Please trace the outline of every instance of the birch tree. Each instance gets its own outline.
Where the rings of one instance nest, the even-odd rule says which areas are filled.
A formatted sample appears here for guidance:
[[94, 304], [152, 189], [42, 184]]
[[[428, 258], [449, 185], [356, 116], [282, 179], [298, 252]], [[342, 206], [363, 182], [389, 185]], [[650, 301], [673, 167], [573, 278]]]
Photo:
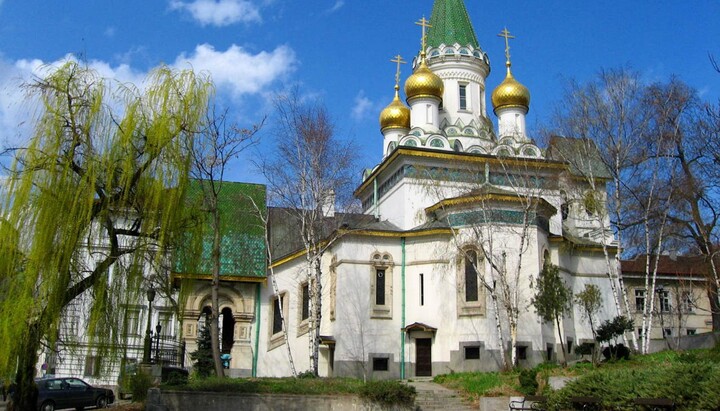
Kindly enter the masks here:
[[[455, 250], [465, 260], [472, 263], [479, 282], [488, 295], [494, 317], [503, 368], [508, 369], [517, 364], [516, 351], [520, 314], [529, 305], [531, 296], [523, 294], [522, 282], [533, 283], [532, 275], [523, 279], [522, 272], [532, 272], [532, 265], [539, 266], [537, 262], [528, 261], [526, 256], [532, 241], [535, 226], [553, 212], [549, 204], [541, 198], [542, 186], [541, 165], [531, 159], [506, 157], [500, 157], [486, 170], [484, 164], [466, 165], [460, 173], [465, 173], [467, 183], [448, 183], [456, 172], [452, 171], [445, 175], [433, 175], [427, 186], [430, 195], [438, 199], [439, 205], [434, 217], [444, 221], [453, 228], [453, 241]], [[468, 258], [468, 246], [477, 248], [480, 254], [478, 259]], [[461, 211], [454, 209], [456, 203], [462, 203]], [[461, 193], [458, 197], [447, 200], [453, 193]], [[489, 176], [495, 182], [491, 185], [485, 182]], [[509, 354], [506, 350], [506, 334], [509, 340]], [[507, 323], [507, 329], [502, 328]]]
[[[638, 74], [628, 70], [621, 69], [600, 72], [596, 79], [586, 84], [571, 83], [566, 91], [562, 105], [554, 114], [551, 127], [554, 133], [575, 138], [575, 144], [566, 146], [555, 145], [550, 157], [569, 162], [573, 172], [581, 177], [592, 193], [605, 192], [605, 181], [609, 180], [611, 197], [606, 207], [602, 200], [588, 216], [594, 218], [602, 233], [599, 240], [605, 258], [608, 280], [611, 287], [614, 305], [619, 315], [631, 316], [630, 306], [620, 267], [620, 253], [613, 250], [604, 233], [614, 233], [619, 246], [627, 246], [624, 236], [628, 229], [643, 223], [641, 219], [636, 218], [629, 212], [632, 193], [627, 189], [637, 176], [638, 169], [632, 167], [640, 157], [641, 143], [649, 132], [650, 116], [642, 103], [642, 85]], [[636, 334], [632, 330], [631, 335], [633, 347], [639, 349]], [[576, 193], [575, 197], [584, 198]]]
[[28, 91], [40, 104], [39, 114], [34, 124], [34, 133], [26, 147], [14, 150], [14, 161], [2, 205], [3, 234], [0, 238], [0, 261], [4, 261], [0, 279], [7, 297], [0, 300], [0, 375], [16, 373], [17, 405], [21, 410], [36, 408], [33, 380], [40, 346], [55, 346], [63, 308], [82, 296], [89, 302], [87, 335], [98, 356], [110, 358], [120, 335], [115, 324], [122, 324], [125, 303], [135, 301], [144, 288], [145, 262], [149, 254], [158, 262], [164, 258], [178, 221], [188, 176], [187, 141], [199, 130], [212, 89], [209, 80], [190, 71], [174, 71], [164, 67], [154, 70], [141, 87], [110, 83], [95, 72], [74, 62], [68, 62], [28, 85]]
[[297, 225], [296, 229], [300, 236], [305, 259], [305, 272], [309, 289], [309, 358], [310, 370], [313, 374], [318, 375], [320, 335], [322, 319], [323, 272], [322, 259], [326, 251], [333, 246], [339, 235], [339, 229], [342, 225], [342, 216], [334, 214], [337, 205], [348, 205], [352, 200], [353, 177], [355, 152], [351, 144], [338, 138], [335, 133], [334, 125], [324, 107], [318, 103], [302, 101], [297, 90], [289, 94], [278, 96], [275, 101], [276, 115], [276, 128], [275, 133], [277, 149], [273, 157], [260, 163], [260, 169], [267, 181], [271, 204], [280, 207], [290, 221]]

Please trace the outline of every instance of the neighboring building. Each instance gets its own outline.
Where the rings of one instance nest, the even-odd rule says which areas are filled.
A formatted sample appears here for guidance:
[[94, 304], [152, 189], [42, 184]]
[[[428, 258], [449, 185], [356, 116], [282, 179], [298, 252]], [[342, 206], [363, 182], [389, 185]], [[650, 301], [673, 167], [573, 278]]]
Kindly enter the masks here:
[[[649, 266], [650, 273], [648, 277], [646, 268], [647, 260], [645, 254], [630, 260], [623, 260], [621, 264], [623, 275], [631, 310], [634, 314], [634, 324], [639, 336], [642, 336], [643, 310], [650, 293], [654, 293], [654, 301], [652, 325], [650, 338], [659, 340], [663, 338], [675, 339], [680, 336], [701, 334], [713, 331], [709, 299], [706, 285], [708, 265], [705, 257], [687, 257], [681, 256], [673, 257], [665, 255], [650, 257]], [[652, 284], [652, 276], [657, 259], [657, 273], [654, 288]], [[649, 283], [646, 287], [646, 277]]]
[[[413, 61], [413, 73], [405, 82], [406, 105], [400, 100], [398, 83], [393, 101], [380, 115], [383, 150], [383, 161], [365, 174], [354, 195], [362, 202], [363, 215], [327, 215], [345, 234], [323, 255], [323, 306], [320, 375], [390, 378], [433, 375], [455, 371], [496, 370], [501, 367], [499, 340], [491, 294], [482, 282], [491, 285], [499, 281], [491, 263], [501, 261], [509, 272], [522, 263], [517, 278], [509, 279], [511, 292], [517, 291], [519, 318], [517, 354], [521, 365], [534, 365], [560, 356], [560, 345], [554, 325], [540, 320], [529, 303], [534, 293], [531, 284], [539, 274], [546, 259], [559, 266], [564, 279], [576, 294], [587, 284], [597, 284], [603, 292], [605, 302], [596, 322], [615, 316], [604, 250], [609, 253], [611, 262], [617, 247], [604, 214], [606, 172], [594, 176], [595, 190], [557, 154], [564, 148], [572, 147], [578, 140], [555, 137], [546, 151], [537, 146], [526, 130], [525, 117], [530, 107], [530, 91], [513, 77], [508, 52], [505, 79], [491, 93], [492, 108], [498, 119], [499, 130], [494, 131], [486, 107], [486, 79], [490, 69], [488, 57], [479, 45], [462, 0], [435, 0], [425, 47]], [[290, 369], [278, 311], [284, 312], [295, 366], [299, 372], [310, 368], [309, 351], [306, 261], [301, 247], [291, 247], [294, 222], [277, 210], [270, 223], [274, 275], [279, 287], [279, 296], [269, 287], [262, 287], [258, 376], [289, 376]], [[590, 329], [577, 310], [562, 322], [564, 338], [572, 345], [593, 339]], [[505, 311], [498, 313], [505, 333], [509, 333]]]

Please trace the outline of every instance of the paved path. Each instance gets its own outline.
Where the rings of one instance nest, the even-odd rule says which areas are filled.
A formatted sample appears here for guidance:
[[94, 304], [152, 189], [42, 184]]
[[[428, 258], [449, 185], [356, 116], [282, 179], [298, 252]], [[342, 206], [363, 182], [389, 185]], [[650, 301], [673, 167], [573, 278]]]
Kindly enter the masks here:
[[431, 379], [421, 379], [415, 378], [411, 380], [407, 380], [407, 383], [416, 388], [417, 394], [415, 404], [418, 411], [451, 410], [464, 411], [477, 410], [477, 407], [463, 400], [460, 394], [455, 391], [446, 388], [438, 384], [432, 382]]

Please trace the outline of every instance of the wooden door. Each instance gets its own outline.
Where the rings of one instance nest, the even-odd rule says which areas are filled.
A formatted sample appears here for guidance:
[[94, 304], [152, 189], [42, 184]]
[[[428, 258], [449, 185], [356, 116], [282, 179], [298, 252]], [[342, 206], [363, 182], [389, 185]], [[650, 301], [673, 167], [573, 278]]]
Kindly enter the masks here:
[[421, 338], [416, 340], [416, 376], [432, 376], [432, 357], [431, 353], [432, 341], [430, 338]]

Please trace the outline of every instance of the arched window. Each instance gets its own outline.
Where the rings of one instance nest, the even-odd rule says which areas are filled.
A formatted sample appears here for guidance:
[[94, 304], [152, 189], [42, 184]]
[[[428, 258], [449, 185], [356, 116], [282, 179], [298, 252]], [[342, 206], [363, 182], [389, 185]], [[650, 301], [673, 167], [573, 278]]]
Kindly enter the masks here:
[[465, 280], [465, 302], [474, 302], [478, 301], [478, 272], [476, 266], [478, 262], [476, 251], [472, 250], [466, 251], [464, 272]]
[[375, 252], [371, 257], [371, 280], [370, 278], [371, 290], [370, 297], [372, 310], [371, 317], [376, 318], [392, 318], [393, 294], [392, 290], [393, 278], [393, 260], [391, 255], [388, 253]]
[[456, 152], [461, 152], [463, 151], [463, 147], [461, 142], [458, 140], [456, 140], [453, 145], [453, 150]]
[[235, 321], [233, 316], [232, 311], [229, 307], [226, 307], [221, 310], [222, 322], [221, 349], [223, 353], [230, 353], [232, 349], [234, 342], [234, 335]]
[[457, 278], [458, 284], [457, 303], [459, 316], [464, 316], [485, 315], [485, 296], [483, 282], [485, 270], [485, 260], [479, 250], [473, 247], [463, 249], [459, 254]]

